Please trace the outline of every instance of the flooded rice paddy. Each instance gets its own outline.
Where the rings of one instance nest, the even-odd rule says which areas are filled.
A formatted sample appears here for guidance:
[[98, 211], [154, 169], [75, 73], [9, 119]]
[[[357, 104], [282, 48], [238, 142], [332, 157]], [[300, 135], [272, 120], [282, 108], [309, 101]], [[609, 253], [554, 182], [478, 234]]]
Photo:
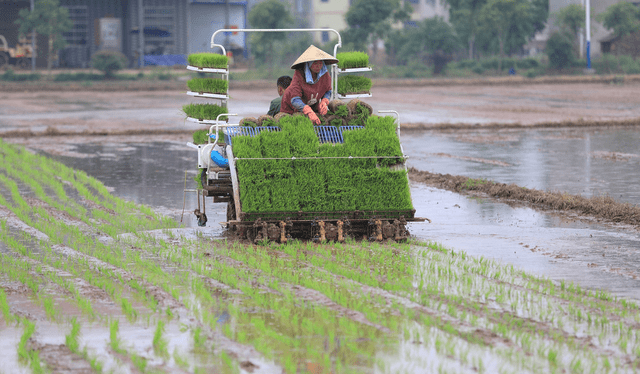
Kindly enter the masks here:
[[[412, 182], [412, 195], [417, 214], [432, 221], [409, 225], [415, 240], [400, 244], [354, 243], [323, 245], [295, 242], [286, 245], [256, 246], [226, 241], [220, 222], [226, 219], [224, 204], [207, 204], [208, 227], [199, 228], [192, 213], [196, 200], [182, 189], [194, 187], [195, 155], [182, 141], [154, 135], [155, 143], [108, 136], [63, 143], [41, 138], [23, 141], [34, 149], [43, 149], [47, 158], [35, 157], [0, 142], [0, 269], [0, 350], [4, 359], [0, 373], [59, 372], [168, 372], [317, 373], [368, 372], [372, 373], [633, 372], [639, 370], [640, 272], [638, 228], [604, 224], [471, 195], [462, 195]], [[640, 131], [630, 128], [577, 130], [470, 130], [451, 132], [404, 132], [402, 141], [411, 166], [421, 170], [489, 179], [531, 188], [591, 196], [603, 193], [632, 204], [640, 203], [638, 185]], [[495, 122], [487, 113], [461, 111], [455, 117], [447, 108], [441, 115], [448, 121]], [[166, 111], [146, 109], [145, 118], [158, 126], [178, 126]], [[85, 114], [100, 127], [116, 126], [107, 112], [96, 115], [90, 107]], [[154, 94], [155, 108], [176, 107], [175, 98]], [[474, 88], [474, 97], [499, 103], [505, 98]], [[423, 102], [410, 103], [409, 117], [424, 118]], [[619, 115], [614, 102], [590, 115]], [[58, 115], [55, 124], [72, 130], [81, 126]], [[34, 131], [51, 125], [45, 114]], [[6, 119], [8, 126], [33, 117]], [[471, 100], [464, 95], [456, 105]], [[265, 106], [271, 94], [263, 94]]]
[[498, 372], [605, 371], [632, 372], [638, 368], [640, 309], [637, 304], [569, 281], [553, 282], [504, 263], [474, 256], [417, 239], [406, 243], [370, 243], [318, 244], [293, 241], [285, 245], [256, 246], [218, 240], [178, 228], [175, 221], [115, 196], [99, 181], [53, 161], [0, 143], [0, 183], [2, 288], [0, 294], [4, 345], [8, 348], [4, 367], [16, 372], [71, 371], [128, 372], [390, 372]]

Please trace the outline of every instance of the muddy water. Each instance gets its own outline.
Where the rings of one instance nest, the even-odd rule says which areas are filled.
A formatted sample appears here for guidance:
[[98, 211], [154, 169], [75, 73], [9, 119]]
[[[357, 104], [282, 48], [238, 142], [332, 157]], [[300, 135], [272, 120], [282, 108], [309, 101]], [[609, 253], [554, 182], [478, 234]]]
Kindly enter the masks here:
[[[559, 280], [575, 281], [587, 287], [606, 289], [618, 295], [640, 299], [640, 237], [635, 230], [567, 220], [524, 207], [514, 207], [487, 199], [479, 199], [414, 184], [412, 188], [412, 196], [418, 216], [430, 218], [432, 223], [410, 223], [410, 231], [420, 239], [437, 241], [450, 248], [511, 263], [525, 270]], [[638, 168], [638, 160], [630, 156], [626, 162], [593, 157], [593, 152], [582, 148], [587, 141], [594, 149], [632, 154], [632, 149], [613, 148], [616, 138], [640, 140], [640, 134], [625, 130], [621, 133], [604, 131], [569, 137], [564, 132], [512, 132], [507, 139], [489, 143], [476, 141], [492, 135], [480, 132], [469, 132], [462, 139], [459, 135], [418, 133], [403, 136], [404, 152], [411, 156], [410, 165], [425, 170], [512, 182], [529, 187], [564, 190], [574, 193], [596, 193], [620, 191], [630, 200], [638, 200], [638, 189], [632, 183], [631, 169]], [[195, 188], [195, 153], [182, 143], [93, 144], [77, 145], [73, 151], [88, 156], [83, 158], [55, 156], [69, 166], [83, 170], [112, 188], [115, 195], [154, 207], [161, 212], [183, 220], [185, 230], [192, 231], [198, 227], [192, 212], [197, 206], [194, 193], [187, 192], [183, 216], [185, 172], [187, 189]], [[207, 236], [222, 237], [223, 229], [218, 223], [226, 220], [224, 204], [212, 204], [209, 199], [206, 210], [209, 221], [206, 228], [199, 228]], [[596, 189], [595, 182], [585, 183], [601, 173], [617, 176], [628, 183], [620, 186], [612, 182], [600, 184], [603, 189]], [[435, 154], [444, 153], [462, 157], [456, 158]]]
[[402, 139], [405, 153], [410, 156], [408, 164], [418, 169], [432, 172], [488, 179], [504, 183], [514, 183], [520, 186], [548, 191], [558, 191], [589, 196], [607, 194], [618, 200], [640, 205], [640, 185], [637, 180], [640, 173], [640, 129], [560, 130], [497, 130], [493, 129], [450, 133], [434, 132], [403, 132]]

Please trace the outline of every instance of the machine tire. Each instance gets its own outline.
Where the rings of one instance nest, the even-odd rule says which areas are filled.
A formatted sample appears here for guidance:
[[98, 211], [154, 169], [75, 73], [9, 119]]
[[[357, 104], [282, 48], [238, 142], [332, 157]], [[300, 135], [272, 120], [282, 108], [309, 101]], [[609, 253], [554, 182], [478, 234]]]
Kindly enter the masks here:
[[236, 218], [235, 204], [232, 198], [231, 201], [227, 203], [226, 214], [227, 222], [237, 219]]
[[9, 58], [7, 54], [2, 52], [0, 52], [0, 68], [2, 68], [9, 63]]
[[23, 58], [19, 58], [16, 63], [16, 66], [21, 69], [26, 70], [30, 68], [30, 63], [28, 58], [22, 57]]

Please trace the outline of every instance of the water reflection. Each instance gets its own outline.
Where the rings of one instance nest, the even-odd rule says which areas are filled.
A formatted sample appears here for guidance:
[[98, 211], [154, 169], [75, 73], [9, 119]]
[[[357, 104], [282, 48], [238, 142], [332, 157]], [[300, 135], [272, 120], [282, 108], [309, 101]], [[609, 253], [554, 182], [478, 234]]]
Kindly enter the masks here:
[[410, 156], [409, 165], [426, 171], [489, 179], [505, 183], [513, 183], [526, 187], [549, 191], [559, 191], [588, 196], [607, 194], [618, 200], [640, 205], [640, 186], [637, 182], [640, 165], [640, 129], [612, 129], [581, 131], [561, 130], [515, 130], [493, 129], [450, 133], [434, 132], [405, 132], [402, 137], [405, 152]]
[[[411, 190], [417, 216], [430, 218], [432, 223], [412, 223], [409, 228], [412, 234], [424, 240], [434, 240], [450, 248], [507, 262], [534, 273], [557, 279], [568, 279], [593, 288], [604, 288], [619, 295], [640, 299], [640, 238], [637, 233], [609, 228], [600, 225], [566, 220], [550, 214], [544, 214], [525, 207], [512, 206], [487, 199], [475, 198], [414, 184]], [[405, 152], [411, 156], [409, 164], [423, 170], [485, 178], [542, 189], [554, 189], [583, 194], [624, 191], [626, 199], [638, 202], [638, 186], [633, 183], [638, 169], [638, 160], [632, 158], [623, 162], [591, 157], [593, 149], [632, 153], [630, 149], [616, 146], [620, 136], [606, 132], [596, 132], [570, 138], [563, 132], [532, 131], [507, 134], [509, 139], [491, 143], [460, 140], [456, 134], [414, 134], [404, 137]], [[160, 143], [118, 144], [101, 143], [78, 145], [74, 151], [89, 156], [85, 158], [56, 157], [69, 166], [83, 170], [112, 188], [115, 195], [139, 203], [148, 204], [180, 221], [184, 197], [183, 193], [186, 170], [187, 188], [195, 188], [196, 161], [194, 152], [181, 143]], [[192, 213], [196, 206], [195, 196], [187, 194], [183, 225], [206, 235], [219, 237], [223, 230], [219, 223], [226, 219], [225, 204], [207, 203], [208, 225], [199, 229]], [[495, 164], [433, 155], [442, 153], [503, 162], [513, 166], [499, 166]], [[640, 140], [639, 132], [627, 131], [623, 138]], [[472, 136], [487, 137], [487, 133], [477, 132]], [[597, 182], [596, 178], [607, 179], [608, 183]]]

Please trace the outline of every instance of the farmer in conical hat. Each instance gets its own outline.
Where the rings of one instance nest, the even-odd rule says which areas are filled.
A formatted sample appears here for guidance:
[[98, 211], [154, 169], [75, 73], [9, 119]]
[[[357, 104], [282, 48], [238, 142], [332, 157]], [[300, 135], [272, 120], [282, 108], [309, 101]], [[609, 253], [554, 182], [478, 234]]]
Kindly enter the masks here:
[[312, 45], [292, 64], [291, 68], [295, 70], [291, 84], [286, 90], [283, 96], [280, 111], [286, 113], [292, 114], [297, 111], [304, 113], [315, 125], [319, 125], [320, 121], [316, 113], [323, 115], [327, 113], [329, 100], [331, 96], [332, 81], [327, 66], [338, 62], [338, 60], [329, 54]]

